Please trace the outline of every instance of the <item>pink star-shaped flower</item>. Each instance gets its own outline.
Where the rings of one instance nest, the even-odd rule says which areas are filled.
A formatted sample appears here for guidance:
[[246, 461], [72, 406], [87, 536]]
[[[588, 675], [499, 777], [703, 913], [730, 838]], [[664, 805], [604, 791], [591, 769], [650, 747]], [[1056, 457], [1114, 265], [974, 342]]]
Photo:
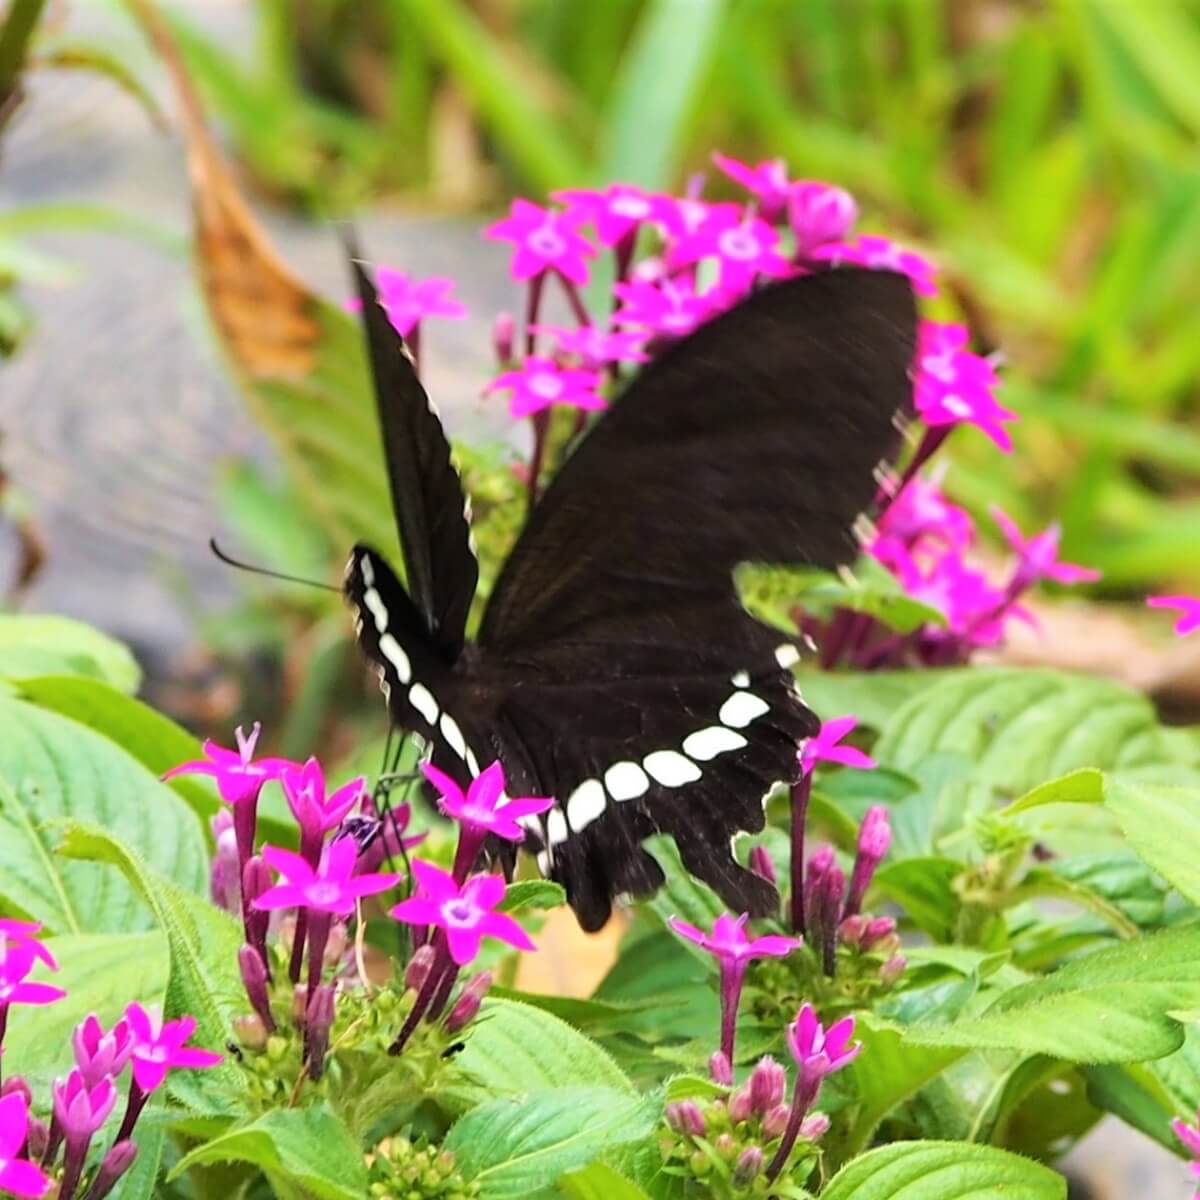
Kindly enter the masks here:
[[577, 356], [585, 368], [593, 370], [618, 362], [642, 363], [650, 360], [644, 349], [648, 335], [640, 332], [610, 332], [601, 326], [585, 325], [570, 329], [554, 326], [539, 325], [531, 327], [532, 331], [554, 336], [558, 353]]
[[716, 214], [723, 220], [738, 220], [744, 212], [739, 205], [728, 202], [711, 203], [692, 195], [677, 197], [657, 194], [653, 199], [653, 220], [661, 229], [665, 237], [672, 241], [677, 241], [693, 235], [711, 218]]
[[205, 759], [184, 763], [163, 774], [163, 780], [185, 773], [205, 774], [215, 778], [221, 800], [234, 807], [248, 800], [256, 800], [261, 789], [267, 781], [277, 778], [283, 770], [293, 764], [281, 758], [266, 758], [255, 761], [253, 755], [261, 730], [260, 724], [256, 721], [248, 737], [239, 726], [235, 732], [238, 747], [236, 751], [224, 748], [207, 739], [203, 745]]
[[744, 969], [746, 964], [755, 958], [764, 956], [781, 957], [788, 955], [801, 944], [801, 940], [777, 935], [767, 935], [751, 939], [747, 937], [745, 931], [748, 915], [742, 914], [736, 918], [726, 912], [717, 917], [710, 935], [679, 918], [671, 917], [668, 923], [675, 932], [711, 953], [723, 965]]
[[508, 217], [485, 229], [484, 236], [491, 240], [511, 241], [515, 248], [511, 266], [513, 280], [525, 281], [552, 269], [577, 286], [584, 286], [588, 280], [587, 259], [596, 255], [595, 247], [576, 229], [581, 220], [579, 212], [561, 213], [546, 209], [522, 199], [514, 199]]
[[290, 765], [281, 772], [280, 783], [289, 807], [301, 829], [302, 837], [319, 846], [322, 836], [340, 824], [364, 794], [365, 777], [359, 776], [327, 796], [323, 772], [316, 758], [310, 758], [301, 766]]
[[51, 953], [35, 936], [43, 929], [41, 923], [10, 918], [0, 918], [0, 945], [4, 942], [28, 944], [32, 949], [35, 957], [52, 970], [58, 970], [58, 965]]
[[132, 1051], [132, 1034], [125, 1020], [118, 1020], [106, 1034], [96, 1014], [92, 1013], [74, 1029], [72, 1036], [72, 1045], [77, 1066], [87, 1087], [92, 1087], [105, 1077], [115, 1078], [120, 1075]]
[[795, 1020], [787, 1027], [786, 1038], [789, 1051], [803, 1074], [811, 1078], [819, 1079], [849, 1064], [861, 1050], [861, 1043], [851, 1044], [855, 1023], [853, 1016], [846, 1016], [825, 1030], [811, 1004], [805, 1004], [800, 1010]]
[[641, 189], [631, 184], [614, 183], [602, 190], [572, 189], [552, 192], [552, 199], [567, 206], [571, 223], [592, 222], [601, 245], [612, 246], [633, 234], [641, 224], [651, 219], [654, 214], [654, 200]]
[[727, 294], [737, 294], [749, 287], [757, 276], [781, 277], [792, 272], [789, 263], [777, 250], [778, 234], [765, 220], [755, 216], [713, 208], [698, 229], [673, 244], [667, 260], [672, 267], [688, 266], [707, 258], [717, 258], [719, 266], [719, 288]]
[[504, 794], [505, 782], [501, 763], [497, 760], [481, 772], [470, 784], [466, 794], [451, 777], [428, 763], [422, 764], [421, 770], [439, 793], [438, 806], [444, 814], [474, 832], [495, 836], [514, 843], [524, 841], [525, 833], [518, 819], [539, 814], [553, 807], [553, 798], [526, 797], [506, 799]]
[[[388, 315], [391, 324], [401, 336], [408, 337], [416, 326], [426, 318], [437, 317], [453, 320], [461, 320], [468, 316], [468, 311], [462, 303], [449, 295], [456, 283], [450, 277], [432, 277], [420, 279], [406, 273], [381, 266], [375, 270], [375, 282], [380, 304]], [[353, 300], [347, 307], [357, 310], [361, 305]]]
[[506, 893], [505, 881], [498, 875], [477, 875], [467, 880], [460, 888], [451, 875], [426, 862], [414, 860], [411, 866], [419, 889], [417, 895], [396, 905], [389, 914], [396, 920], [410, 924], [436, 927], [444, 930], [450, 955], [460, 967], [469, 962], [478, 954], [483, 937], [493, 937], [524, 951], [537, 949], [525, 931], [511, 916], [494, 911]]
[[965, 326], [923, 321], [920, 326], [916, 359], [917, 372], [915, 402], [919, 415], [930, 426], [966, 423], [975, 425], [1005, 453], [1012, 450], [1011, 438], [1002, 423], [1016, 419], [1016, 414], [999, 405], [993, 394], [999, 383], [995, 371], [985, 359], [966, 350], [968, 335]]
[[15, 941], [0, 935], [0, 1014], [14, 1004], [45, 1005], [62, 999], [66, 994], [64, 990], [45, 983], [27, 980], [37, 960], [45, 962], [44, 949], [32, 940]]
[[803, 774], [810, 774], [818, 762], [830, 762], [863, 769], [872, 769], [878, 764], [862, 751], [852, 746], [839, 744], [857, 725], [857, 717], [849, 715], [824, 721], [818, 734], [806, 741], [800, 753], [800, 763]]
[[783, 158], [768, 160], [753, 166], [715, 151], [712, 156], [713, 163], [728, 177], [755, 196], [759, 213], [765, 221], [775, 223], [781, 218], [787, 207], [791, 186]]
[[52, 1088], [54, 1114], [67, 1142], [87, 1143], [106, 1121], [116, 1102], [117, 1092], [111, 1078], [105, 1076], [89, 1086], [80, 1070], [71, 1070], [66, 1080], [57, 1080]]
[[852, 241], [830, 243], [816, 247], [808, 255], [811, 260], [831, 262], [834, 266], [849, 264], [876, 270], [891, 270], [908, 276], [915, 290], [922, 295], [936, 295], [937, 289], [934, 279], [935, 268], [929, 260], [889, 239], [878, 235], [861, 235]]
[[1001, 637], [1003, 628], [1002, 613], [1006, 603], [1005, 593], [991, 585], [983, 574], [968, 565], [957, 552], [946, 551], [923, 571], [900, 576], [907, 594], [941, 613], [945, 618], [948, 631], [957, 635], [970, 635], [971, 643], [981, 646], [995, 644]]
[[654, 335], [670, 338], [680, 338], [690, 333], [718, 310], [713, 293], [700, 295], [683, 283], [664, 279], [659, 283], [637, 280], [614, 285], [613, 292], [623, 304], [613, 315], [614, 322], [621, 325], [639, 327]]
[[262, 858], [277, 874], [281, 880], [258, 896], [252, 903], [253, 908], [264, 911], [288, 907], [303, 908], [345, 917], [353, 914], [357, 899], [384, 891], [397, 883], [401, 876], [391, 873], [353, 874], [359, 849], [353, 837], [347, 836], [334, 840], [325, 847], [316, 870], [302, 856], [280, 848], [267, 845], [262, 848]]
[[25, 1153], [29, 1127], [28, 1103], [23, 1091], [15, 1090], [0, 1098], [0, 1190], [22, 1198], [40, 1198], [50, 1190], [51, 1180], [36, 1164], [21, 1155]]
[[131, 1003], [124, 1012], [133, 1040], [131, 1061], [134, 1080], [143, 1093], [151, 1093], [161, 1085], [168, 1071], [174, 1069], [207, 1069], [223, 1061], [223, 1055], [201, 1048], [184, 1045], [195, 1033], [196, 1019], [188, 1014], [165, 1023], [159, 1014], [149, 1012], [138, 1003]]
[[605, 401], [598, 393], [602, 378], [598, 372], [581, 368], [562, 367], [549, 358], [532, 356], [525, 359], [518, 369], [501, 374], [486, 386], [485, 393], [501, 390], [510, 390], [509, 411], [514, 418], [525, 417], [554, 405], [566, 405], [582, 410], [598, 410], [605, 407]]
[[975, 528], [969, 513], [949, 500], [936, 480], [918, 476], [909, 481], [888, 507], [879, 523], [880, 538], [895, 538], [911, 549], [927, 538], [954, 549], [966, 549], [975, 542]]
[[843, 241], [849, 233], [858, 217], [857, 206], [851, 194], [839, 187], [821, 181], [798, 181], [791, 186], [788, 197], [788, 220], [796, 239], [796, 254], [799, 259], [809, 257], [818, 247]]
[[989, 511], [1009, 545], [1018, 557], [1017, 579], [1009, 589], [1021, 590], [1040, 579], [1047, 579], [1066, 585], [1084, 582], [1094, 582], [1102, 578], [1099, 571], [1079, 565], [1060, 561], [1057, 555], [1062, 528], [1056, 523], [1029, 539], [1024, 538], [1017, 526], [998, 506], [991, 506]]
[[1181, 614], [1174, 631], [1178, 635], [1184, 635], [1200, 628], [1200, 598], [1184, 595], [1158, 595], [1147, 597], [1146, 606], [1157, 609], [1176, 609]]

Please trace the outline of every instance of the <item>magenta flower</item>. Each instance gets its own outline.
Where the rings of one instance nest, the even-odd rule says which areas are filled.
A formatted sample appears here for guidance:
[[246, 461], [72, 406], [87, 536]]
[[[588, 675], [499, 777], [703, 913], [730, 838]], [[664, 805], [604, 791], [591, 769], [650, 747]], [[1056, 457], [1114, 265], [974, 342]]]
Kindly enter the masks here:
[[714, 212], [722, 214], [722, 219], [739, 219], [743, 212], [741, 206], [730, 202], [710, 203], [690, 194], [683, 197], [660, 195], [653, 197], [653, 219], [668, 240], [676, 241], [691, 236], [701, 228]]
[[509, 411], [514, 418], [525, 417], [554, 405], [566, 405], [582, 410], [597, 410], [605, 407], [605, 400], [597, 393], [601, 383], [600, 373], [591, 370], [561, 367], [549, 358], [532, 356], [525, 359], [518, 369], [503, 373], [486, 386], [485, 393], [501, 390], [510, 390]]
[[885, 806], [875, 805], [868, 809], [860, 825], [856, 856], [842, 914], [843, 918], [859, 913], [863, 899], [878, 867], [891, 846], [890, 812]]
[[844, 1017], [825, 1030], [811, 1004], [805, 1004], [798, 1013], [796, 1020], [787, 1027], [786, 1040], [788, 1048], [802, 1075], [821, 1078], [846, 1066], [857, 1056], [861, 1049], [861, 1043], [851, 1044], [855, 1022], [853, 1016]]
[[801, 259], [809, 257], [818, 247], [842, 241], [853, 227], [858, 215], [857, 206], [852, 196], [842, 188], [820, 181], [799, 181], [792, 185], [788, 198], [789, 223], [796, 238], [796, 256]]
[[690, 333], [718, 310], [719, 304], [712, 293], [699, 294], [681, 282], [665, 280], [658, 284], [643, 280], [614, 284], [613, 292], [623, 305], [612, 314], [614, 322], [621, 325], [639, 327], [654, 335], [671, 338], [680, 338]]
[[669, 264], [673, 267], [687, 266], [713, 256], [719, 260], [719, 287], [726, 295], [739, 293], [749, 287], [757, 276], [781, 277], [792, 272], [788, 261], [777, 251], [778, 233], [762, 218], [713, 207], [698, 229], [673, 244], [669, 253]]
[[639, 226], [653, 217], [655, 209], [653, 198], [634, 185], [615, 183], [602, 190], [572, 189], [553, 192], [550, 198], [568, 206], [568, 218], [571, 224], [580, 224], [590, 221], [595, 227], [598, 241], [604, 246], [613, 246], [635, 233]]
[[800, 753], [800, 763], [803, 774], [811, 774], [818, 762], [830, 762], [863, 769], [873, 768], [878, 764], [865, 753], [852, 746], [839, 744], [843, 738], [857, 726], [857, 718], [850, 715], [823, 721], [819, 735], [806, 741]]
[[289, 765], [281, 772], [280, 783], [289, 807], [301, 830], [301, 853], [314, 864], [320, 852], [321, 841], [326, 833], [338, 827], [363, 795], [366, 781], [361, 775], [327, 796], [323, 770], [315, 758], [310, 758], [300, 767]]
[[1175, 626], [1175, 634], [1184, 636], [1200, 627], [1200, 598], [1183, 595], [1156, 595], [1147, 598], [1146, 603], [1148, 607], [1159, 609], [1175, 609], [1180, 611], [1181, 615]]
[[300, 855], [277, 847], [263, 846], [262, 858], [281, 879], [251, 902], [255, 909], [265, 910], [296, 907], [347, 918], [354, 913], [356, 901], [362, 897], [382, 892], [396, 884], [401, 879], [397, 873], [353, 874], [359, 848], [353, 837], [335, 839], [325, 847], [316, 870]]
[[75, 1060], [85, 1086], [92, 1089], [104, 1078], [117, 1078], [121, 1073], [132, 1052], [133, 1037], [127, 1022], [119, 1019], [106, 1034], [96, 1014], [92, 1013], [75, 1028], [71, 1037]]
[[[875, 546], [896, 539], [909, 551], [926, 539], [937, 541], [949, 548], [964, 550], [974, 543], [976, 530], [969, 514], [950, 500], [941, 489], [939, 479], [917, 477], [910, 480], [890, 504], [879, 523], [879, 536]], [[885, 555], [876, 555], [886, 562]]]
[[542, 208], [524, 199], [514, 199], [511, 205], [509, 217], [493, 224], [483, 233], [487, 239], [511, 241], [515, 247], [511, 268], [512, 277], [518, 281], [529, 280], [551, 269], [579, 287], [588, 282], [587, 258], [595, 256], [595, 247], [576, 230], [581, 218], [578, 212], [561, 213]]
[[[1192, 1174], [1200, 1178], [1200, 1115], [1198, 1115], [1197, 1124], [1193, 1126], [1178, 1118], [1171, 1120], [1171, 1128], [1184, 1147], [1193, 1159], [1190, 1168]], [[0, 1184], [4, 1181], [0, 1176]]]
[[52, 1181], [37, 1165], [23, 1157], [28, 1135], [30, 1121], [26, 1096], [20, 1091], [12, 1091], [0, 1098], [0, 1190], [22, 1198], [39, 1198], [47, 1194]]
[[58, 965], [50, 951], [36, 938], [42, 928], [41, 923], [10, 918], [0, 918], [0, 946], [5, 942], [27, 944], [33, 951], [35, 958], [42, 962], [52, 970], [58, 970]]
[[465, 795], [453, 778], [427, 763], [421, 765], [422, 772], [440, 793], [438, 803], [442, 812], [465, 827], [509, 841], [518, 843], [524, 840], [525, 833], [519, 819], [548, 811], [554, 804], [553, 798], [539, 798], [531, 797], [507, 799], [504, 794], [505, 782], [501, 763], [497, 760], [487, 767], [471, 782]]
[[1061, 529], [1057, 523], [1029, 539], [1024, 538], [1017, 526], [998, 506], [991, 506], [990, 513], [1018, 558], [1017, 572], [1008, 590], [1010, 594], [1015, 594], [1041, 579], [1048, 579], [1066, 585], [1084, 582], [1096, 582], [1102, 574], [1097, 570], [1058, 560], [1058, 551]]
[[6, 937], [0, 937], [0, 1034], [2, 1034], [4, 1018], [10, 1005], [16, 1004], [45, 1005], [62, 999], [67, 994], [64, 990], [51, 985], [26, 979], [37, 961], [44, 961], [43, 949], [33, 940], [11, 941]]
[[807, 255], [812, 260], [828, 262], [835, 266], [848, 264], [876, 270], [891, 270], [908, 276], [915, 290], [922, 295], [936, 295], [937, 289], [934, 279], [935, 268], [929, 260], [885, 237], [874, 235], [861, 235], [852, 241], [830, 243], [816, 247]]
[[66, 1080], [57, 1080], [53, 1086], [54, 1114], [69, 1146], [73, 1142], [86, 1144], [103, 1125], [116, 1103], [117, 1092], [111, 1078], [103, 1076], [93, 1085], [89, 1086], [80, 1070], [72, 1070]]
[[715, 151], [712, 156], [713, 163], [728, 177], [755, 196], [759, 213], [766, 222], [777, 223], [787, 208], [791, 186], [783, 159], [768, 160], [753, 166]]
[[553, 326], [531, 326], [533, 332], [549, 334], [555, 338], [558, 353], [577, 356], [585, 367], [593, 370], [618, 362], [642, 363], [650, 360], [643, 350], [648, 335], [638, 332], [610, 332], [600, 326], [585, 325], [570, 329]]
[[419, 926], [431, 926], [443, 929], [452, 960], [460, 967], [471, 961], [478, 953], [483, 937], [493, 937], [524, 951], [537, 949], [525, 931], [511, 916], [493, 911], [503, 898], [506, 890], [503, 879], [496, 875], [478, 875], [469, 879], [460, 887], [451, 875], [426, 862], [414, 859], [412, 866], [418, 889], [417, 895], [396, 905], [389, 914], [396, 920]]
[[248, 737], [239, 726], [235, 731], [238, 749], [234, 751], [217, 745], [210, 739], [203, 743], [205, 759], [187, 762], [169, 770], [162, 776], [164, 780], [186, 773], [205, 774], [215, 778], [221, 799], [235, 809], [244, 802], [256, 800], [263, 785], [270, 780], [278, 778], [283, 769], [292, 765], [286, 760], [277, 758], [253, 759], [254, 752], [261, 730], [261, 724], [256, 721]]
[[433, 317], [455, 320], [464, 319], [468, 314], [466, 307], [449, 295], [455, 285], [453, 279], [446, 277], [432, 277], [421, 280], [402, 272], [379, 266], [374, 275], [380, 303], [388, 316], [391, 324], [402, 337], [407, 337], [422, 320]]
[[[968, 638], [977, 646], [993, 645], [1002, 637], [1004, 612], [1019, 616], [1024, 612], [1017, 606], [1009, 606], [1005, 593], [991, 586], [984, 574], [972, 568], [955, 552], [947, 551], [926, 570], [915, 575], [900, 575], [906, 591], [913, 598], [943, 614], [950, 634]], [[929, 636], [942, 636], [945, 631], [933, 630]]]
[[721, 1051], [731, 1064], [734, 1060], [734, 1045], [736, 1033], [736, 1017], [747, 967], [753, 959], [766, 956], [783, 957], [802, 944], [801, 939], [772, 935], [749, 939], [745, 933], [747, 913], [735, 918], [725, 913], [716, 918], [710, 935], [674, 916], [667, 923], [676, 933], [700, 946], [717, 959], [720, 973], [721, 1015]]
[[223, 1061], [223, 1055], [202, 1048], [185, 1046], [196, 1029], [196, 1019], [189, 1015], [164, 1022], [159, 1014], [149, 1012], [135, 1001], [125, 1009], [125, 1018], [132, 1035], [131, 1063], [134, 1081], [143, 1093], [151, 1093], [161, 1085], [169, 1069], [208, 1069]]
[[966, 350], [968, 334], [965, 326], [922, 321], [919, 332], [916, 362], [918, 370], [915, 388], [915, 404], [920, 417], [931, 427], [966, 423], [975, 425], [1005, 453], [1012, 451], [1012, 441], [1002, 422], [1016, 420], [1016, 414], [998, 404], [993, 393], [998, 381], [995, 371], [987, 360]]

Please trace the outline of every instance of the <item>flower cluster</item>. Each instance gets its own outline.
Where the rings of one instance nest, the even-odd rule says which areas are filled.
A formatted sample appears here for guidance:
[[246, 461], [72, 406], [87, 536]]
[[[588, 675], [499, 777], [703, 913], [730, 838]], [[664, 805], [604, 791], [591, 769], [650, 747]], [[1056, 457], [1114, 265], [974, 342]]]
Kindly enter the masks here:
[[[101, 1200], [110, 1193], [138, 1155], [132, 1132], [150, 1096], [163, 1085], [170, 1070], [209, 1068], [222, 1061], [222, 1054], [187, 1045], [196, 1030], [196, 1020], [188, 1015], [169, 1021], [133, 1002], [107, 1032], [96, 1014], [90, 1014], [74, 1030], [71, 1041], [76, 1066], [52, 1085], [49, 1125], [31, 1113], [32, 1091], [21, 1076], [8, 1077], [0, 1088], [0, 1191], [20, 1197], [41, 1197], [53, 1191], [60, 1200], [86, 1194], [89, 1200]], [[0, 918], [0, 1044], [6, 1032], [10, 1007], [17, 1004], [46, 1005], [65, 997], [63, 989], [28, 978], [36, 963], [57, 971], [56, 960], [38, 936], [41, 925]], [[128, 1064], [131, 1074], [120, 1125], [107, 1150], [89, 1167], [89, 1155], [98, 1135], [118, 1106], [120, 1081]]]

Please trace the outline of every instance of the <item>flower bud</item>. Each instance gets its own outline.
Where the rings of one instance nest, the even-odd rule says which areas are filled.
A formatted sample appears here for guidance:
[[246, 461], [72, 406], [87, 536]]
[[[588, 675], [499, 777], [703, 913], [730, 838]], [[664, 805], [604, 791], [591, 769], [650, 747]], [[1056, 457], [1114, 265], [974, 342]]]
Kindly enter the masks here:
[[262, 1024], [266, 1034], [274, 1033], [276, 1026], [271, 1009], [267, 986], [267, 973], [259, 951], [250, 945], [243, 945], [238, 951], [238, 960], [242, 978], [250, 1004]]
[[735, 1125], [748, 1120], [752, 1111], [751, 1093], [748, 1086], [743, 1086], [733, 1093], [729, 1101], [728, 1110], [730, 1119]]
[[265, 1049], [268, 1039], [268, 1034], [262, 1019], [256, 1014], [244, 1014], [234, 1018], [232, 1024], [238, 1043], [243, 1047], [250, 1050], [259, 1051]]
[[842, 188], [816, 181], [799, 181], [790, 188], [788, 200], [788, 219], [795, 234], [797, 257], [805, 257], [813, 250], [822, 245], [843, 240], [853, 226], [858, 216], [857, 206], [852, 196]]
[[210, 869], [210, 893], [213, 904], [229, 913], [240, 913], [240, 870], [233, 816], [228, 808], [222, 807], [213, 817], [210, 823], [216, 846]]
[[435, 958], [435, 951], [431, 945], [427, 944], [419, 947], [412, 956], [405, 971], [404, 982], [406, 988], [418, 992], [424, 987]]
[[906, 969], [907, 961], [902, 955], [897, 954], [893, 956], [884, 963], [880, 970], [880, 977], [883, 983], [889, 986], [894, 985]]
[[862, 937], [862, 949], [871, 950], [887, 939], [894, 937], [896, 932], [896, 922], [892, 917], [875, 917], [868, 921]]
[[773, 861], [765, 846], [757, 845], [751, 849], [748, 862], [749, 869], [774, 887], [777, 883], [777, 876]]
[[113, 1145], [104, 1157], [88, 1195], [88, 1200], [101, 1200], [111, 1192], [119, 1180], [133, 1164], [138, 1154], [138, 1146], [132, 1140], [126, 1139]]
[[841, 943], [861, 950], [863, 946], [863, 942], [869, 923], [869, 918], [858, 913], [845, 918], [840, 924], [838, 930], [838, 938]]
[[306, 984], [296, 984], [293, 989], [292, 1010], [293, 1024], [298, 1028], [304, 1027], [308, 1002], [308, 990]]
[[692, 1175], [701, 1179], [711, 1173], [713, 1165], [707, 1153], [702, 1150], [696, 1150], [689, 1159], [689, 1167]]
[[37, 1161], [43, 1159], [46, 1154], [50, 1141], [49, 1129], [46, 1123], [37, 1118], [30, 1115], [27, 1130], [27, 1149], [30, 1160]]
[[668, 1104], [664, 1111], [665, 1118], [672, 1129], [681, 1134], [703, 1138], [706, 1132], [706, 1123], [702, 1112], [694, 1101], [686, 1100]]
[[861, 823], [858, 842], [858, 847], [843, 915], [850, 916], [859, 912], [865, 894], [880, 863], [887, 853], [891, 843], [890, 817], [888, 809], [880, 804], [868, 809]]
[[733, 1082], [733, 1076], [732, 1067], [729, 1059], [722, 1051], [718, 1050], [711, 1055], [709, 1061], [709, 1070], [711, 1079], [716, 1083], [726, 1086], [731, 1086]]
[[745, 1149], [739, 1157], [733, 1173], [733, 1183], [735, 1187], [743, 1188], [748, 1187], [763, 1169], [765, 1157], [761, 1148], [757, 1146], [750, 1146]]
[[720, 1157], [727, 1160], [732, 1159], [737, 1149], [736, 1141], [730, 1133], [722, 1132], [712, 1141], [713, 1148]]
[[812, 889], [811, 902], [806, 908], [810, 944], [821, 952], [824, 973], [832, 978], [835, 972], [837, 936], [840, 915], [845, 888], [845, 875], [838, 866], [831, 862], [827, 869], [822, 872]]
[[21, 1094], [25, 1101], [27, 1110], [32, 1100], [32, 1091], [22, 1076], [14, 1075], [4, 1080], [0, 1088], [0, 1098], [16, 1093]]
[[762, 1126], [764, 1136], [771, 1139], [781, 1136], [786, 1129], [790, 1115], [790, 1105], [781, 1103], [770, 1110], [763, 1119]]
[[325, 966], [333, 968], [340, 966], [345, 955], [349, 942], [346, 924], [341, 921], [334, 921], [331, 926], [323, 957], [323, 962]]
[[477, 1015], [484, 997], [492, 985], [493, 977], [491, 971], [482, 971], [473, 976], [467, 983], [447, 1018], [445, 1028], [448, 1033], [455, 1033], [462, 1029]]
[[754, 1067], [749, 1080], [749, 1087], [752, 1112], [764, 1117], [772, 1109], [783, 1102], [786, 1089], [786, 1073], [784, 1068], [770, 1056], [764, 1056]]
[[256, 909], [252, 903], [272, 886], [271, 872], [261, 856], [255, 855], [248, 859], [242, 873], [242, 888], [246, 899], [247, 911], [247, 937], [265, 958], [266, 937], [270, 919], [270, 911]]
[[333, 985], [326, 984], [317, 987], [308, 1005], [306, 1013], [306, 1058], [309, 1064], [309, 1075], [316, 1082], [323, 1074], [325, 1057], [329, 1043], [329, 1037], [335, 1014], [335, 995]]
[[817, 1141], [830, 1129], [830, 1118], [822, 1112], [813, 1112], [802, 1121], [799, 1131], [800, 1136], [810, 1141]]
[[506, 312], [500, 312], [494, 319], [492, 331], [493, 348], [499, 365], [504, 366], [513, 361], [515, 325], [512, 315]]

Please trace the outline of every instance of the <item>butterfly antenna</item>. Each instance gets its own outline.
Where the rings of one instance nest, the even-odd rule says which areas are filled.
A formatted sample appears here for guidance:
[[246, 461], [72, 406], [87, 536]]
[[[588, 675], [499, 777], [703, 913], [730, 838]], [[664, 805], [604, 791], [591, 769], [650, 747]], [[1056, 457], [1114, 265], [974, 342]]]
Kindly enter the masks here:
[[341, 594], [341, 589], [332, 585], [254, 565], [235, 559], [221, 549], [215, 538], [209, 538], [209, 545], [212, 552], [219, 560], [237, 569], [287, 582], [301, 584]]

